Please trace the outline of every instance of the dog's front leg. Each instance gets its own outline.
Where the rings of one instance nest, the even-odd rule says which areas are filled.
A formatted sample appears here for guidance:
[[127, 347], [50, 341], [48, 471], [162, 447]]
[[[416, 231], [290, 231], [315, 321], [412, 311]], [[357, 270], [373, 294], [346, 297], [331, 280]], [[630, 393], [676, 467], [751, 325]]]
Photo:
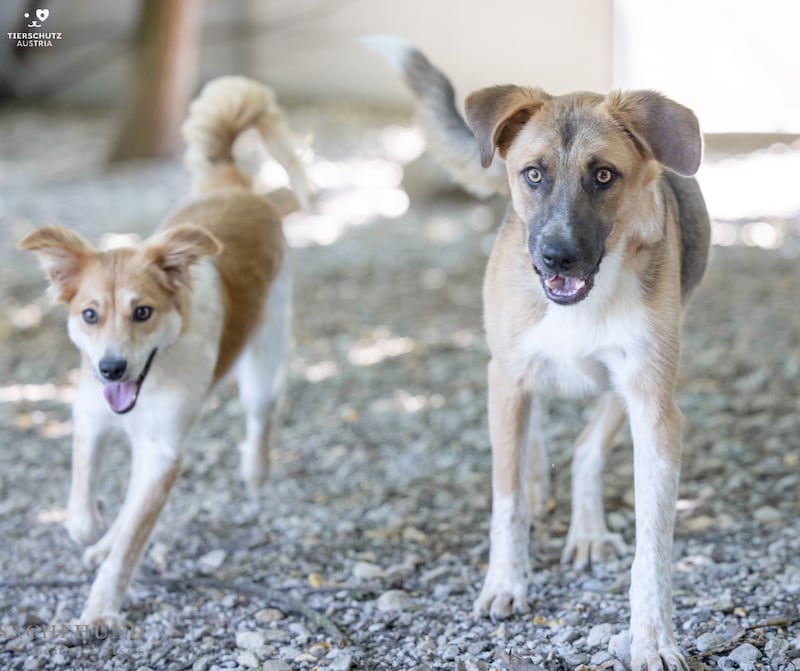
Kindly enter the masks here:
[[[108, 553], [98, 570], [85, 607], [80, 619], [82, 623], [107, 625], [118, 619], [121, 606], [140, 556], [179, 472], [180, 466], [180, 455], [178, 451], [161, 443], [137, 441], [132, 447], [133, 458], [130, 482], [125, 501], [117, 519], [109, 533]], [[98, 544], [104, 544], [105, 536]]]
[[98, 506], [96, 494], [97, 478], [106, 432], [101, 418], [93, 416], [91, 410], [93, 404], [89, 402], [82, 402], [82, 388], [79, 386], [77, 399], [73, 409], [73, 437], [70, 493], [68, 501], [65, 527], [73, 540], [82, 545], [88, 545], [97, 541], [105, 531], [106, 525]]
[[651, 389], [633, 388], [626, 394], [634, 443], [635, 514], [636, 520], [636, 547], [631, 576], [630, 602], [631, 608], [631, 661], [633, 671], [689, 670], [684, 656], [677, 644], [673, 630], [671, 580], [673, 534], [680, 465], [682, 416], [670, 393], [659, 395]]
[[493, 619], [528, 610], [527, 591], [530, 571], [529, 544], [529, 519], [523, 483], [525, 458], [523, 440], [527, 423], [529, 399], [517, 382], [503, 370], [495, 359], [488, 366], [488, 397], [489, 425], [492, 454], [492, 506], [489, 568], [482, 590], [473, 608], [476, 616], [489, 614]]

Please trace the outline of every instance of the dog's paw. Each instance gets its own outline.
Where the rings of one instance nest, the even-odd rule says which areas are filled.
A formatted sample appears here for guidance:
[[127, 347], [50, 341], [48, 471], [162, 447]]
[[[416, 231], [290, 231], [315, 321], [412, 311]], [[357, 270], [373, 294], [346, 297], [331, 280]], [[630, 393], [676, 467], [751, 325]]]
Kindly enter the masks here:
[[105, 532], [107, 527], [102, 512], [102, 504], [98, 501], [98, 505], [79, 509], [69, 509], [67, 513], [67, 517], [64, 525], [71, 539], [82, 546], [88, 546], [98, 541]]
[[90, 627], [93, 633], [97, 635], [107, 631], [119, 628], [124, 621], [119, 612], [112, 609], [109, 609], [98, 603], [99, 604], [87, 604], [80, 616], [73, 624], [85, 627]]
[[561, 564], [571, 564], [574, 568], [582, 570], [588, 568], [593, 564], [601, 563], [613, 556], [620, 557], [630, 552], [630, 548], [623, 540], [620, 534], [606, 531], [600, 534], [586, 535], [568, 534], [561, 558]]
[[268, 445], [264, 446], [251, 440], [246, 440], [239, 444], [240, 460], [240, 473], [249, 493], [253, 495], [258, 493], [269, 478], [271, 465]]
[[677, 645], [668, 645], [661, 647], [653, 647], [638, 651], [632, 650], [631, 667], [633, 671], [689, 671], [689, 667], [683, 652], [679, 649]]
[[95, 568], [101, 564], [105, 560], [109, 553], [113, 544], [115, 535], [113, 527], [96, 543], [86, 548], [82, 556], [82, 562], [85, 567], [90, 569]]
[[527, 600], [527, 580], [493, 580], [488, 577], [473, 607], [473, 617], [476, 619], [489, 616], [493, 621], [508, 617], [515, 613], [525, 613], [529, 611], [529, 606]]

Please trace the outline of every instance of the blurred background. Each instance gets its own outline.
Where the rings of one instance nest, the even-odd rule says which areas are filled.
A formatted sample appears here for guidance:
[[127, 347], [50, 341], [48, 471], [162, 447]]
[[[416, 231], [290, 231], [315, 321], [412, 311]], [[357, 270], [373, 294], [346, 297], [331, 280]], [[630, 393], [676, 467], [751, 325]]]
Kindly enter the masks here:
[[[539, 0], [495, 0], [488, 2], [349, 0], [238, 0], [223, 3], [198, 0], [6, 0], [0, 7], [3, 41], [0, 51], [0, 104], [55, 114], [41, 124], [56, 123], [65, 110], [103, 113], [106, 158], [116, 162], [137, 158], [178, 156], [181, 146], [178, 130], [189, 100], [206, 80], [226, 73], [246, 74], [271, 84], [284, 106], [327, 111], [328, 119], [345, 108], [411, 119], [411, 98], [401, 82], [379, 57], [364, 51], [355, 40], [363, 34], [392, 33], [412, 41], [451, 76], [460, 97], [481, 86], [507, 82], [537, 84], [556, 94], [577, 89], [605, 91], [611, 88], [656, 88], [695, 110], [706, 135], [706, 161], [699, 176], [715, 221], [715, 243], [743, 243], [779, 248], [795, 230], [800, 204], [800, 189], [795, 187], [800, 168], [800, 51], [797, 47], [800, 4], [787, 0], [717, 0], [644, 3], [633, 0], [572, 0], [556, 3]], [[398, 135], [394, 142], [407, 161], [422, 152], [421, 139], [412, 132]], [[313, 114], [301, 128], [312, 144], [320, 119]], [[18, 172], [14, 157], [4, 156], [0, 167], [6, 174]], [[43, 44], [23, 39], [32, 30], [45, 33]], [[12, 118], [6, 117], [3, 132], [13, 132]]]

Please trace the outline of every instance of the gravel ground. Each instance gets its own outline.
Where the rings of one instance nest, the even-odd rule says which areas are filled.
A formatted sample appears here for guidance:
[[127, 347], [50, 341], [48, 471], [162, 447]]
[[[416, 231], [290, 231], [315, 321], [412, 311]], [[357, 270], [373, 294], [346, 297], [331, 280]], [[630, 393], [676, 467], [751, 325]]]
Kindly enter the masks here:
[[[484, 409], [486, 351], [481, 332], [480, 282], [502, 202], [476, 203], [450, 187], [426, 158], [406, 164], [420, 145], [408, 119], [334, 108], [295, 111], [295, 127], [316, 130], [314, 179], [327, 187], [320, 216], [295, 218], [287, 224], [296, 275], [295, 342], [287, 407], [274, 454], [273, 477], [259, 498], [250, 498], [237, 478], [236, 445], [243, 433], [241, 411], [231, 382], [216, 389], [188, 444], [184, 472], [155, 532], [125, 607], [127, 626], [103, 638], [68, 625], [81, 609], [91, 578], [62, 527], [69, 478], [70, 400], [78, 357], [65, 335], [63, 309], [47, 309], [38, 269], [12, 243], [35, 224], [62, 222], [94, 238], [104, 231], [146, 231], [184, 195], [188, 181], [178, 164], [142, 164], [108, 170], [102, 162], [114, 126], [108, 116], [20, 110], [2, 112], [0, 144], [0, 422], [0, 667], [11, 669], [318, 669], [498, 671], [624, 668], [629, 555], [585, 573], [558, 566], [568, 518], [570, 444], [587, 418], [587, 404], [550, 402], [547, 435], [553, 452], [554, 510], [535, 535], [531, 614], [496, 623], [471, 620], [470, 613], [487, 565], [491, 466]], [[685, 450], [676, 533], [674, 576], [676, 632], [695, 669], [800, 669], [800, 322], [797, 220], [778, 221], [787, 243], [773, 252], [746, 246], [715, 247], [707, 278], [687, 317], [679, 402], [686, 415]], [[622, 433], [605, 477], [609, 527], [633, 542], [631, 439]], [[108, 508], [119, 506], [127, 475], [128, 450], [121, 447], [107, 454], [102, 489]]]

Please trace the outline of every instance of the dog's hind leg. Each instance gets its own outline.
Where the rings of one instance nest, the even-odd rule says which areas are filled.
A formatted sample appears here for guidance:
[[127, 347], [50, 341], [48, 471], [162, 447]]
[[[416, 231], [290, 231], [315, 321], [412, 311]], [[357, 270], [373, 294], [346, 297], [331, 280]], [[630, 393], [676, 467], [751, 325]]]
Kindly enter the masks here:
[[268, 478], [270, 467], [270, 440], [277, 421], [286, 382], [286, 370], [291, 337], [292, 291], [292, 279], [288, 260], [284, 257], [281, 268], [271, 287], [267, 307], [267, 319], [253, 335], [242, 354], [237, 365], [240, 398], [246, 414], [246, 436], [240, 447], [242, 477], [251, 491], [257, 490]]
[[607, 392], [600, 400], [589, 423], [577, 440], [572, 465], [571, 497], [572, 501], [571, 520], [561, 562], [571, 563], [577, 568], [586, 568], [594, 562], [604, 561], [609, 550], [619, 555], [624, 554], [627, 548], [620, 535], [611, 532], [607, 529], [603, 504], [602, 475], [605, 458], [616, 434], [625, 419], [625, 408], [620, 398], [613, 392]]

